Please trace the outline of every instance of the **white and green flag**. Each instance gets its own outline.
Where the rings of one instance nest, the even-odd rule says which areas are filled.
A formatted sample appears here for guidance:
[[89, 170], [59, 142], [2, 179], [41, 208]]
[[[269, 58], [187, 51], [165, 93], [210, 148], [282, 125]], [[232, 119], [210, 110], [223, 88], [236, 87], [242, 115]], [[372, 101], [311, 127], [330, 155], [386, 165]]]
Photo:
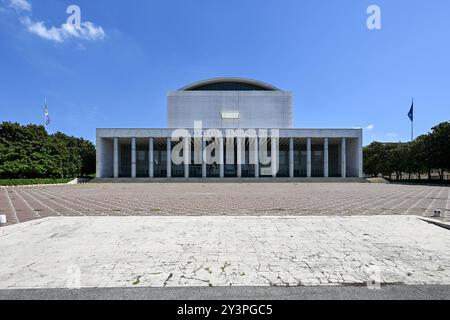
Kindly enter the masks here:
[[50, 123], [49, 111], [48, 108], [47, 101], [45, 101], [44, 111], [44, 115], [45, 121], [44, 119], [45, 126], [48, 126]]

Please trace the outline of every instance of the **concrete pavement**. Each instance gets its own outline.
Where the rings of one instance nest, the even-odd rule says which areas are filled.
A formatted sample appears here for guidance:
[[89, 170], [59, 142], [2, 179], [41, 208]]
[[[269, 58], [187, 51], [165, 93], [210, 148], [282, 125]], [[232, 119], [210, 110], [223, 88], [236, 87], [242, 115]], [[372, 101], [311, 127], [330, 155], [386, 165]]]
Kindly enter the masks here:
[[438, 300], [442, 299], [450, 300], [450, 285], [389, 285], [377, 290], [370, 290], [363, 286], [325, 286], [303, 287], [228, 287], [162, 288], [151, 288], [147, 287], [133, 288], [95, 288], [75, 290], [63, 289], [32, 289], [0, 290], [0, 300], [131, 300], [256, 300], [260, 301], [269, 300]]
[[169, 287], [280, 286], [354, 285], [365, 286], [367, 280], [385, 284], [434, 285], [450, 285], [450, 231], [428, 223], [414, 216], [294, 217], [225, 217], [71, 217], [47, 218], [0, 228], [0, 289], [61, 288]]

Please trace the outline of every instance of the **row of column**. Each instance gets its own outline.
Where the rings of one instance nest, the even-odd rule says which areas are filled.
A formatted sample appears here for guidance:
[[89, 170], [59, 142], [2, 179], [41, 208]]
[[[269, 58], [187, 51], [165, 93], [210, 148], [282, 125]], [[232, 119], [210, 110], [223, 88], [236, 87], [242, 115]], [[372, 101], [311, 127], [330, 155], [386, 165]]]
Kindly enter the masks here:
[[[118, 138], [114, 138], [114, 157], [113, 164], [114, 178], [119, 178], [119, 143]], [[346, 138], [341, 138], [341, 150], [340, 154], [341, 166], [341, 176], [346, 178]], [[242, 138], [237, 137], [237, 178], [242, 177], [242, 148], [240, 147], [243, 143]], [[132, 138], [131, 143], [131, 177], [136, 179], [136, 138]], [[294, 179], [294, 138], [289, 138], [289, 176]], [[154, 143], [153, 138], [149, 138], [149, 177], [154, 178]], [[324, 177], [329, 177], [329, 139], [324, 137]], [[307, 177], [311, 178], [312, 156], [312, 147], [311, 138], [307, 138]], [[219, 156], [221, 160], [220, 167], [220, 177], [224, 178], [224, 143], [223, 138], [219, 138]], [[167, 138], [167, 178], [171, 177], [172, 162], [171, 155], [171, 138]], [[207, 178], [206, 155], [206, 141], [203, 139], [202, 146], [202, 177]], [[255, 177], [259, 178], [259, 150], [258, 142], [254, 143], [255, 167]], [[190, 152], [185, 152], [185, 166], [184, 170], [185, 174], [185, 178], [189, 178]], [[185, 140], [184, 150], [190, 150], [190, 140]], [[276, 166], [272, 166], [272, 176], [276, 178]], [[272, 139], [271, 150], [276, 150], [275, 140]]]

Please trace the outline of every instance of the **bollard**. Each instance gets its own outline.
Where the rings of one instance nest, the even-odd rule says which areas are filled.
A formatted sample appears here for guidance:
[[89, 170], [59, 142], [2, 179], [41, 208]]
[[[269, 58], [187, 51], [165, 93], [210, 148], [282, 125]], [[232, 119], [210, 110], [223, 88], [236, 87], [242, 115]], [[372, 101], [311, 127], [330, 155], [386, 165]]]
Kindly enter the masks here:
[[423, 215], [425, 217], [430, 218], [434, 217], [434, 213], [432, 213], [428, 210], [424, 212]]
[[7, 222], [6, 215], [0, 215], [0, 225], [2, 224], [6, 224]]

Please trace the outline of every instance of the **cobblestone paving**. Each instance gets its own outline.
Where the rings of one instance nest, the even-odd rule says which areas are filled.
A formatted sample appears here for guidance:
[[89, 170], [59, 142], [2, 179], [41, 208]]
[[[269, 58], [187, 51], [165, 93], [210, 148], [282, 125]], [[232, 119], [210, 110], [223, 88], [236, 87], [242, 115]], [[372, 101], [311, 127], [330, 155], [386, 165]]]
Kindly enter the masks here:
[[425, 222], [414, 216], [290, 217], [206, 217], [75, 217], [51, 218], [19, 224], [0, 229], [0, 289], [25, 288], [124, 287], [149, 286], [153, 287], [214, 286], [299, 286], [322, 285], [365, 285], [368, 280], [376, 280], [388, 284], [450, 284], [450, 231]]
[[204, 184], [162, 183], [160, 184], [90, 184], [70, 186], [24, 187], [0, 188], [0, 214], [6, 214], [9, 224], [13, 224], [53, 216], [136, 216], [207, 215], [292, 216], [315, 215], [389, 215], [396, 214], [418, 215], [435, 210], [450, 211], [450, 187], [415, 186], [378, 184], [344, 183], [248, 183], [212, 183]]

